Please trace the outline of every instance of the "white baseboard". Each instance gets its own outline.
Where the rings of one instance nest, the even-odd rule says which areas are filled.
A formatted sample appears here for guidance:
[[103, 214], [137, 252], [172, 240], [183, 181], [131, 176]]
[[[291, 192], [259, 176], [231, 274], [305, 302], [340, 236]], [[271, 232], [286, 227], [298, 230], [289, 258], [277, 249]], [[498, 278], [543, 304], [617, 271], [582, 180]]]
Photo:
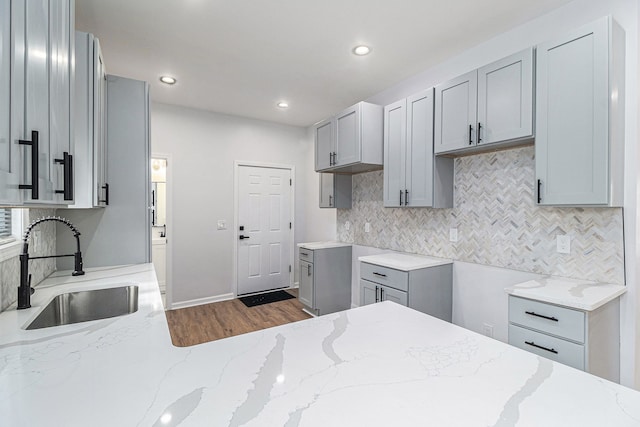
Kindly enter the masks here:
[[174, 302], [169, 309], [173, 310], [201, 305], [206, 304], [224, 301], [234, 299], [234, 293], [228, 293], [210, 297], [208, 297], [190, 300], [178, 302]]
[[352, 303], [351, 302], [351, 306], [352, 310], [354, 308], [358, 308], [359, 306], [359, 305]]

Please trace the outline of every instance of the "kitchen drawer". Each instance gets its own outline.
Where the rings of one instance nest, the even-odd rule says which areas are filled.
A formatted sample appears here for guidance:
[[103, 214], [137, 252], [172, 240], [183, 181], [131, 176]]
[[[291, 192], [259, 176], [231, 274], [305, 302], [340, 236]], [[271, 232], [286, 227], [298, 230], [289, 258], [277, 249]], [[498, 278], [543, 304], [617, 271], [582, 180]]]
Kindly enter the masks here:
[[313, 250], [311, 250], [304, 248], [299, 248], [299, 260], [306, 261], [312, 263], [313, 263]]
[[396, 270], [389, 268], [363, 262], [361, 262], [360, 274], [361, 278], [373, 282], [404, 291], [408, 291], [408, 272]]
[[584, 346], [562, 339], [554, 337], [514, 325], [510, 323], [508, 341], [510, 345], [517, 347], [538, 355], [581, 370], [585, 370], [585, 357]]
[[585, 316], [584, 312], [527, 299], [511, 296], [509, 296], [509, 322], [581, 343], [585, 343]]

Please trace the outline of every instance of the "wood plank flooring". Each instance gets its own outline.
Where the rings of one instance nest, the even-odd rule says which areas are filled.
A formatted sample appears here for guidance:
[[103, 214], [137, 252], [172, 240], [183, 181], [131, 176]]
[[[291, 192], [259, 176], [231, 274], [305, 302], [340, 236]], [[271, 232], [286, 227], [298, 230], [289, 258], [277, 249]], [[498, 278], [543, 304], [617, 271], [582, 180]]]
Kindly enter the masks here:
[[[310, 318], [311, 316], [302, 311], [302, 305], [297, 298], [248, 308], [238, 299], [175, 310], [165, 311], [173, 344], [180, 347], [190, 346], [289, 323]], [[289, 289], [288, 292], [297, 297], [297, 289]]]

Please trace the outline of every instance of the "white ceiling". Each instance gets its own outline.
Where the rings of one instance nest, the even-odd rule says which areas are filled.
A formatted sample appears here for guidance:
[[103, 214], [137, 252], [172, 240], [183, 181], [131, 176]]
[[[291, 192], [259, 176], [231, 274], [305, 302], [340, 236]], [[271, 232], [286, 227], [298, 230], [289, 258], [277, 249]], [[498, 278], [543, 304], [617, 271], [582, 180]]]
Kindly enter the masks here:
[[[496, 35], [545, 13], [569, 1], [563, 0], [261, 0], [76, 0], [76, 28], [99, 36], [108, 73], [150, 81], [153, 101], [301, 126], [310, 125]], [[359, 43], [370, 45], [374, 51], [366, 57], [355, 57], [350, 50]], [[171, 87], [160, 84], [158, 78], [165, 74], [175, 76], [179, 83]], [[288, 110], [277, 109], [276, 102], [286, 100], [291, 105]]]

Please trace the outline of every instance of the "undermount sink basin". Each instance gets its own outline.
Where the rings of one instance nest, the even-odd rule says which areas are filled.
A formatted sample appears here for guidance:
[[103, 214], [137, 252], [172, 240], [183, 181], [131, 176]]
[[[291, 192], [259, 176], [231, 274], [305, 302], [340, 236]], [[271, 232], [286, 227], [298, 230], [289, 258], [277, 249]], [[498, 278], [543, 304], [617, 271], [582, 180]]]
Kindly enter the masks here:
[[28, 330], [44, 328], [120, 316], [133, 313], [138, 310], [138, 285], [129, 285], [104, 289], [72, 292], [58, 295], [52, 300], [26, 328]]

